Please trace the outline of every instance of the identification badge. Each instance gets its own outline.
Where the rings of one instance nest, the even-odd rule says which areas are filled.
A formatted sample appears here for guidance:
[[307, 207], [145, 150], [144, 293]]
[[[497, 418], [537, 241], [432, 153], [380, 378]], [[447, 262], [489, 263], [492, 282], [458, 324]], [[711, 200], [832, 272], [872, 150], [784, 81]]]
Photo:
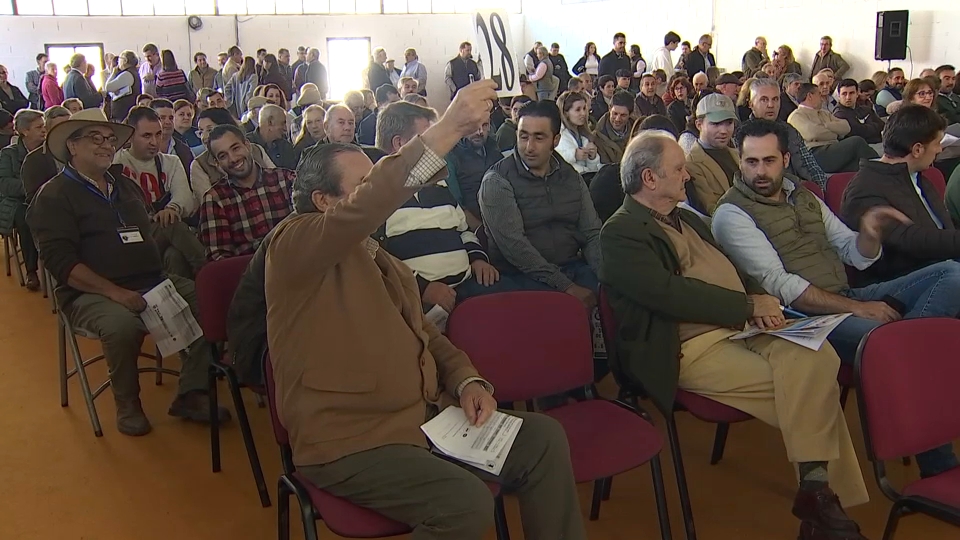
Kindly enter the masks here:
[[134, 227], [122, 227], [117, 229], [120, 238], [123, 244], [142, 243], [144, 240], [138, 227], [132, 226]]

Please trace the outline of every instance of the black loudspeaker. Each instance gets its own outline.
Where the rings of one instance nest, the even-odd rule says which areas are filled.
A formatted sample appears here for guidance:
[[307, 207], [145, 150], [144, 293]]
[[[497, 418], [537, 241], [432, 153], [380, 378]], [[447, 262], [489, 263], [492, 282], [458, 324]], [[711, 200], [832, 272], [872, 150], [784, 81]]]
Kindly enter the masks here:
[[906, 59], [907, 45], [907, 34], [909, 14], [909, 10], [897, 10], [895, 11], [883, 11], [877, 12], [875, 55], [875, 60], [901, 60]]

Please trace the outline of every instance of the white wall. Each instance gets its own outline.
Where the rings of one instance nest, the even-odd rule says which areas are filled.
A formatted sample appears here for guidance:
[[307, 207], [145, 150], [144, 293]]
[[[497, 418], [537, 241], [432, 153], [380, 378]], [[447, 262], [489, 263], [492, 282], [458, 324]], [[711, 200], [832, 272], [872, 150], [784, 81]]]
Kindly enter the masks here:
[[[673, 30], [694, 44], [701, 34], [713, 32], [714, 51], [720, 66], [732, 71], [739, 69], [743, 53], [751, 47], [757, 34], [767, 36], [771, 49], [785, 42], [792, 47], [806, 75], [822, 35], [832, 35], [835, 47], [852, 66], [851, 76], [864, 79], [877, 69], [885, 69], [886, 63], [873, 60], [876, 11], [910, 8], [909, 44], [912, 52], [914, 77], [924, 68], [946, 63], [960, 64], [960, 5], [944, 0], [916, 0], [910, 2], [887, 0], [770, 0], [671, 0], [663, 2], [639, 2], [635, 0], [606, 0], [574, 4], [562, 4], [560, 0], [524, 0], [524, 47], [528, 48], [536, 39], [545, 43], [558, 42], [571, 67], [581, 54], [586, 41], [596, 41], [601, 55], [610, 51], [613, 32], [623, 31], [626, 35], [628, 44], [639, 43], [645, 58], [650, 58], [667, 31]], [[910, 61], [894, 62], [903, 67], [910, 73]]]
[[[197, 32], [189, 30], [185, 17], [50, 17], [0, 16], [0, 62], [10, 70], [10, 80], [23, 89], [24, 73], [34, 68], [34, 57], [48, 44], [90, 42], [102, 42], [106, 52], [118, 53], [126, 48], [139, 52], [144, 43], [153, 42], [174, 52], [182, 68], [190, 65], [193, 53], [203, 50], [212, 63], [216, 53], [236, 43], [249, 55], [262, 46], [272, 52], [283, 46], [294, 51], [298, 45], [315, 46], [321, 50], [321, 62], [327, 57], [326, 39], [332, 37], [369, 37], [373, 47], [383, 46], [399, 68], [403, 63], [402, 51], [414, 46], [428, 71], [427, 89], [431, 105], [442, 110], [448, 101], [443, 79], [445, 63], [455, 56], [460, 42], [474, 40], [470, 14], [427, 14], [422, 15], [307, 15], [285, 16], [203, 16], [203, 28]], [[511, 15], [510, 22], [513, 38], [520, 43], [523, 35], [523, 16]]]

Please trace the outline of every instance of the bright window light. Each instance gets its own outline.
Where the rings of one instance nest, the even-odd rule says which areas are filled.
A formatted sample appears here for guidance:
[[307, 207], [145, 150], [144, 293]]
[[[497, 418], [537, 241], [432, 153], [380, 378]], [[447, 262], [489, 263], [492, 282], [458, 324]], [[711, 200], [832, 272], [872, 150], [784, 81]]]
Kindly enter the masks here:
[[87, 0], [53, 0], [54, 9], [55, 15], [88, 15]]
[[218, 0], [219, 10], [219, 14], [247, 14], [247, 5], [246, 0]]
[[306, 14], [325, 14], [330, 12], [330, 0], [303, 0], [303, 12]]
[[354, 14], [356, 9], [355, 0], [330, 0], [329, 6], [330, 13], [337, 14]]
[[276, 10], [274, 0], [247, 0], [247, 14], [274, 14]]
[[383, 13], [407, 13], [407, 0], [383, 0]]
[[154, 15], [154, 4], [153, 0], [122, 0], [123, 15]]
[[186, 13], [184, 4], [184, 0], [156, 0], [154, 7], [156, 15], [185, 15]]
[[47, 47], [47, 53], [50, 61], [58, 65], [58, 82], [62, 85], [66, 78], [66, 73], [64, 67], [69, 65], [71, 57], [77, 53], [83, 54], [85, 56], [87, 63], [94, 66], [95, 70], [92, 80], [96, 88], [99, 90], [103, 84], [100, 74], [102, 67], [103, 50], [101, 46], [97, 45], [51, 45]]
[[51, 0], [18, 0], [17, 4], [18, 8], [18, 13], [21, 15], [53, 15], [53, 5]]
[[121, 0], [88, 0], [89, 10], [89, 15], [122, 15]]
[[301, 14], [303, 11], [303, 0], [276, 0], [276, 14]]
[[374, 13], [379, 14], [381, 11], [380, 0], [355, 0], [355, 12], [359, 14], [367, 14]]
[[345, 93], [351, 90], [358, 90], [363, 87], [362, 74], [369, 63], [371, 52], [370, 38], [329, 38], [327, 42], [327, 53], [330, 89], [330, 99], [337, 100], [342, 100]]

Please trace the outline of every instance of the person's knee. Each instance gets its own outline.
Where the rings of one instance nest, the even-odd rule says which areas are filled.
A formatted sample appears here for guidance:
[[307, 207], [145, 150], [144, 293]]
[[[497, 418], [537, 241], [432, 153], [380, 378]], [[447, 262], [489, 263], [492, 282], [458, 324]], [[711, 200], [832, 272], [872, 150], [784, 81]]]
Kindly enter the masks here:
[[124, 344], [137, 345], [141, 344], [146, 333], [141, 320], [133, 312], [129, 312], [129, 315], [125, 313], [114, 315], [101, 321], [100, 327], [98, 330], [100, 340], [106, 344]]
[[524, 417], [524, 422], [521, 430], [528, 430], [524, 439], [527, 444], [535, 444], [541, 447], [540, 455], [547, 456], [559, 456], [569, 461], [569, 445], [566, 433], [562, 425], [552, 417], [541, 414], [535, 414]]
[[471, 475], [463, 478], [449, 496], [430, 505], [436, 511], [424, 522], [423, 526], [452, 534], [450, 538], [461, 538], [466, 539], [481, 538], [493, 527], [494, 517], [494, 500], [490, 490], [485, 483], [478, 478]]

